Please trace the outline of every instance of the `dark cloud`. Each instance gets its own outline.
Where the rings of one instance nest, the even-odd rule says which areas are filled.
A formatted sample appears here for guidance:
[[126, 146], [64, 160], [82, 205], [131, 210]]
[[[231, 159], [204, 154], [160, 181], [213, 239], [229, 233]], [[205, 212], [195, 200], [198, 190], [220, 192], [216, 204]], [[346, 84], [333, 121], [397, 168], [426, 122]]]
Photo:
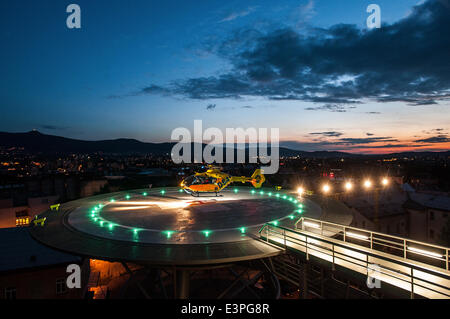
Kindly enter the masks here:
[[328, 131], [324, 132], [320, 132], [308, 133], [311, 135], [318, 135], [328, 137], [339, 137], [343, 135], [343, 133], [334, 131]]
[[41, 125], [39, 126], [43, 129], [50, 130], [66, 130], [67, 128], [67, 127], [51, 125]]
[[366, 114], [381, 114], [381, 112], [376, 112], [372, 111], [370, 112], [366, 112]]
[[383, 145], [371, 145], [363, 146], [360, 148], [369, 149], [376, 149], [393, 148], [404, 148], [419, 147], [428, 146], [428, 144], [413, 144], [415, 145], [407, 144], [387, 144]]
[[216, 104], [208, 104], [206, 108], [206, 109], [211, 111], [215, 109], [216, 108]]
[[370, 133], [366, 133], [367, 136], [373, 136], [375, 134]]
[[343, 138], [339, 139], [337, 143], [347, 145], [358, 145], [375, 143], [382, 142], [398, 142], [398, 140], [394, 138], [390, 137], [369, 137], [365, 138]]
[[442, 1], [430, 0], [422, 4], [415, 6], [409, 16], [395, 23], [371, 30], [360, 30], [355, 25], [341, 24], [326, 28], [315, 28], [307, 34], [301, 34], [290, 28], [271, 30], [265, 32], [249, 29], [239, 30], [228, 39], [220, 43], [213, 43], [206, 45], [209, 51], [229, 61], [232, 66], [231, 71], [216, 76], [193, 78], [176, 81], [165, 87], [151, 85], [140, 93], [179, 95], [195, 99], [228, 98], [239, 98], [243, 96], [260, 96], [276, 100], [299, 100], [320, 103], [325, 105], [306, 109], [340, 112], [347, 111], [342, 105], [359, 103], [365, 99], [383, 102], [401, 101], [413, 105], [431, 105], [440, 100], [450, 100], [450, 65], [449, 61], [450, 43], [450, 22], [449, 13]]
[[305, 108], [305, 110], [316, 111], [322, 111], [341, 112], [347, 112], [347, 107], [341, 105], [333, 104], [326, 104], [316, 107], [309, 107]]
[[255, 107], [248, 105], [244, 106], [243, 106], [240, 108], [247, 109], [252, 109]]
[[422, 139], [416, 140], [413, 142], [420, 143], [439, 143], [450, 142], [450, 138], [446, 135], [441, 134], [433, 137]]

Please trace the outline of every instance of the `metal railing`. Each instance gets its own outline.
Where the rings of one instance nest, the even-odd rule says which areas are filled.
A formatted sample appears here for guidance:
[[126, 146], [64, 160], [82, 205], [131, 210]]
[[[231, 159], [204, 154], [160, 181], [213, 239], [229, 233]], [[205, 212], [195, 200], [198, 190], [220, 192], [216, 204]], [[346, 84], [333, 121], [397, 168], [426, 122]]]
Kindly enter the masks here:
[[412, 259], [416, 261], [423, 261], [428, 264], [447, 270], [449, 270], [449, 252], [450, 248], [409, 239], [377, 232], [375, 232], [359, 228], [351, 227], [310, 218], [302, 217], [295, 224], [295, 229], [299, 229], [299, 224], [301, 230], [309, 231], [315, 233], [325, 236], [341, 239], [342, 241], [364, 246], [379, 251], [402, 257], [406, 259]]
[[[416, 294], [429, 298], [450, 298], [450, 273], [448, 269], [448, 248], [410, 240], [399, 237], [382, 234], [308, 218], [301, 218], [296, 224], [297, 229], [293, 229], [266, 224], [259, 231], [260, 237], [268, 242], [277, 244], [287, 249], [306, 254], [307, 261], [312, 256], [325, 260], [335, 265], [341, 266], [409, 291], [412, 297]], [[430, 255], [428, 249], [433, 249], [433, 254], [440, 250], [445, 250], [445, 257]], [[408, 249], [408, 247], [419, 247], [427, 252]], [[436, 266], [436, 261], [441, 261], [441, 266]], [[410, 257], [421, 257], [414, 259]], [[299, 230], [298, 225], [302, 225]]]

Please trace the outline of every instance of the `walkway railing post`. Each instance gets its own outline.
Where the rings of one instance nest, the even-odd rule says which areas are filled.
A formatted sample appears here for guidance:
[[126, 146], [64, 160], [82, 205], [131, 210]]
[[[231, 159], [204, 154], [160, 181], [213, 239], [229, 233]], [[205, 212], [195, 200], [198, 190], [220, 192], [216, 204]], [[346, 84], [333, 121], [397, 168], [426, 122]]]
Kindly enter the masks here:
[[446, 249], [446, 269], [448, 272], [449, 268], [449, 249]]
[[370, 232], [370, 249], [373, 249], [373, 234], [374, 233]]
[[405, 238], [403, 241], [404, 258], [406, 259], [407, 257], [407, 246]]

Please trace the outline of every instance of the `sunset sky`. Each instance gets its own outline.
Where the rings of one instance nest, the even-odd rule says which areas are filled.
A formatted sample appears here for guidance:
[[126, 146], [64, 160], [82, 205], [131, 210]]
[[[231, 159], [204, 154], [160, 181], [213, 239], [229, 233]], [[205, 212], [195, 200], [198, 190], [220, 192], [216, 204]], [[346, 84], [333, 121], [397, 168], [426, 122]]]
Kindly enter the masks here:
[[[415, 150], [450, 150], [450, 0], [345, 0], [296, 0], [258, 1], [238, 0], [148, 1], [64, 0], [28, 1], [0, 1], [0, 67], [1, 71], [0, 96], [1, 110], [0, 131], [21, 132], [36, 129], [44, 133], [88, 140], [132, 138], [148, 142], [169, 142], [172, 130], [178, 127], [192, 128], [194, 120], [201, 119], [204, 127], [280, 128], [281, 145], [305, 151], [334, 150], [361, 153], [385, 153]], [[66, 8], [72, 2], [81, 6], [82, 28], [78, 30], [66, 28]], [[381, 7], [382, 28], [370, 30], [366, 27], [367, 5], [375, 3]]]

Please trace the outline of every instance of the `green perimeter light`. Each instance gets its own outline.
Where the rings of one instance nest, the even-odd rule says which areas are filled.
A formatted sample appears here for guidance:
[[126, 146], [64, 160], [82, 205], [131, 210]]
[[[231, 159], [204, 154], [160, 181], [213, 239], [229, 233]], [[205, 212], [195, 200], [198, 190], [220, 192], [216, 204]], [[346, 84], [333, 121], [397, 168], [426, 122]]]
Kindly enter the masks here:
[[113, 223], [109, 223], [108, 227], [111, 231], [113, 229], [114, 225]]
[[165, 232], [168, 239], [172, 236], [173, 232], [174, 231], [167, 231]]
[[138, 228], [134, 228], [133, 231], [134, 234], [138, 234], [139, 230]]
[[146, 192], [145, 192], [141, 195], [146, 196], [149, 194]]
[[277, 193], [276, 196], [278, 198], [281, 196]]
[[246, 231], [246, 228], [245, 227], [241, 227], [240, 230], [243, 235]]
[[183, 191], [183, 189], [179, 189], [179, 192], [182, 193]]
[[115, 200], [116, 199], [112, 198], [111, 197], [110, 202], [114, 203], [112, 202], [115, 202]]
[[275, 226], [279, 225], [278, 224], [278, 221], [274, 221], [271, 223]]
[[127, 200], [130, 199], [130, 195], [127, 194], [125, 197]]
[[270, 192], [269, 191], [268, 196], [272, 196], [272, 193]]
[[161, 190], [160, 194], [161, 193], [163, 195], [167, 192], [165, 190]]
[[206, 231], [203, 231], [203, 234], [206, 236], [204, 237], [209, 237], [209, 234], [212, 232], [208, 230], [204, 230]]
[[291, 215], [289, 217], [291, 220], [295, 218], [293, 217], [295, 216]]
[[251, 194], [255, 194], [255, 190], [251, 190]]
[[100, 222], [100, 226], [103, 227], [104, 221], [102, 219]]
[[234, 193], [238, 193], [238, 189], [236, 187], [234, 190]]

